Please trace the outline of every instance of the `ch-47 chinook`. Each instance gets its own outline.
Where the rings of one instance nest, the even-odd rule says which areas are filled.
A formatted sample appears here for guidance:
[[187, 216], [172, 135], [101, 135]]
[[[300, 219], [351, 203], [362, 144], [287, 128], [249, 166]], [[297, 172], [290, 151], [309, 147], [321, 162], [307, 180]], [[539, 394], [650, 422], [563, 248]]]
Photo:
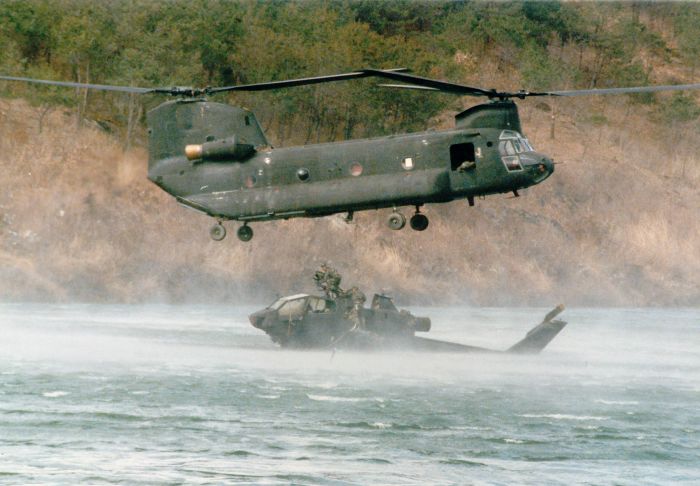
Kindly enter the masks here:
[[[402, 206], [416, 207], [409, 224], [413, 230], [422, 231], [428, 227], [428, 218], [419, 210], [424, 204], [466, 199], [473, 206], [475, 197], [510, 192], [517, 196], [518, 190], [543, 182], [554, 170], [553, 161], [546, 155], [536, 152], [523, 134], [517, 108], [513, 100], [536, 96], [570, 96], [637, 93], [700, 88], [697, 84], [539, 92], [487, 90], [408, 74], [405, 69], [364, 69], [349, 73], [215, 88], [148, 88], [90, 84], [1, 76], [3, 80], [144, 94], [167, 94], [179, 98], [159, 105], [147, 113], [149, 141], [148, 178], [183, 205], [214, 217], [218, 222], [209, 230], [213, 240], [222, 240], [227, 234], [222, 222], [232, 220], [243, 222], [236, 233], [243, 242], [253, 238], [252, 222], [299, 217], [318, 217], [345, 212], [349, 221], [355, 211], [393, 207], [387, 223], [392, 230], [401, 230], [407, 218], [397, 209]], [[368, 77], [379, 77], [403, 83], [382, 85], [391, 88], [417, 89], [488, 98], [489, 102], [474, 106], [455, 116], [455, 129], [414, 133], [376, 138], [272, 149], [252, 112], [238, 107], [207, 101], [207, 96], [234, 91], [261, 91]]]

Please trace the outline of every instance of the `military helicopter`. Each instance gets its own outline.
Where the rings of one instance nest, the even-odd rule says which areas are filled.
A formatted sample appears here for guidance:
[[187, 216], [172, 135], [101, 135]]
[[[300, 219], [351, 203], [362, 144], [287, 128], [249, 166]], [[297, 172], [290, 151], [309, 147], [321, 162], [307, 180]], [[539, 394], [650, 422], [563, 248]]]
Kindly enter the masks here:
[[267, 334], [272, 340], [283, 348], [300, 349], [345, 349], [378, 350], [399, 349], [421, 351], [444, 352], [537, 354], [566, 326], [566, 322], [554, 319], [565, 309], [561, 304], [548, 313], [540, 324], [529, 331], [523, 339], [504, 351], [500, 351], [416, 336], [416, 332], [429, 332], [432, 324], [428, 317], [415, 316], [406, 310], [397, 308], [391, 297], [381, 293], [374, 295], [369, 308], [364, 308], [365, 296], [357, 287], [347, 290], [340, 289], [341, 278], [336, 271], [324, 263], [314, 276], [318, 289], [324, 291], [325, 296], [308, 295], [304, 293], [281, 297], [266, 308], [249, 315], [250, 323]]
[[[489, 90], [408, 74], [404, 68], [393, 69], [363, 69], [348, 73], [234, 86], [197, 88], [184, 87], [148, 88], [79, 83], [6, 76], [0, 76], [2, 80], [143, 94], [165, 94], [178, 98], [164, 103], [147, 112], [149, 143], [148, 178], [183, 205], [215, 218], [217, 222], [210, 230], [210, 237], [220, 242], [226, 235], [223, 221], [234, 220], [244, 223], [236, 230], [239, 240], [249, 241], [253, 238], [252, 222], [299, 217], [318, 217], [346, 212], [346, 221], [351, 221], [355, 211], [393, 207], [386, 224], [393, 230], [400, 230], [406, 226], [406, 218], [398, 207], [413, 206], [415, 210], [408, 223], [416, 231], [426, 231], [430, 221], [420, 210], [424, 204], [466, 199], [472, 207], [476, 197], [511, 192], [517, 197], [519, 190], [542, 182], [552, 174], [555, 163], [547, 156], [535, 151], [523, 132], [514, 98], [641, 93], [672, 90], [700, 89], [700, 84], [538, 92]], [[207, 96], [234, 91], [261, 91], [379, 76], [402, 84], [381, 84], [387, 88], [416, 89], [487, 98], [489, 102], [474, 106], [456, 115], [454, 129], [282, 148], [271, 148], [253, 113], [243, 108], [207, 101]]]

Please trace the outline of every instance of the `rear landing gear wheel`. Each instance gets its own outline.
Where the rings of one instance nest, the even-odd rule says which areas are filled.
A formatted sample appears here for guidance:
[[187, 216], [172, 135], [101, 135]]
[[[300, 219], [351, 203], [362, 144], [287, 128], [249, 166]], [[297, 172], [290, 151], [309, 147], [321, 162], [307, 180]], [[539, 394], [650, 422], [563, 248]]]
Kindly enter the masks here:
[[406, 223], [406, 219], [404, 215], [397, 211], [392, 213], [387, 220], [387, 224], [391, 230], [400, 230], [404, 227]]
[[225, 227], [221, 223], [217, 223], [211, 227], [209, 233], [211, 238], [216, 241], [220, 241], [224, 239], [227, 233]]
[[242, 225], [237, 231], [237, 235], [240, 240], [244, 242], [246, 242], [250, 241], [253, 237], [253, 231], [251, 227], [247, 226], [247, 224]]
[[426, 215], [419, 213], [415, 213], [410, 219], [410, 226], [413, 230], [418, 231], [424, 231], [429, 226], [429, 221]]

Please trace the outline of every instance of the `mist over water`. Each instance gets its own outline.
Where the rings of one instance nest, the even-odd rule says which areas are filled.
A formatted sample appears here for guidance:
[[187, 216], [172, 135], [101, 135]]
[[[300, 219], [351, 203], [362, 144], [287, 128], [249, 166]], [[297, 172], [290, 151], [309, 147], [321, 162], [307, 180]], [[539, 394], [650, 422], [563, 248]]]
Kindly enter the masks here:
[[[569, 324], [540, 356], [478, 355], [410, 353], [295, 352], [278, 350], [263, 333], [249, 326], [246, 315], [256, 308], [212, 306], [128, 306], [0, 304], [0, 484], [138, 483], [349, 484], [698, 484], [700, 475], [700, 311], [696, 309], [567, 309], [562, 316]], [[505, 350], [539, 322], [549, 309], [452, 308], [410, 309], [433, 320], [429, 337]]]

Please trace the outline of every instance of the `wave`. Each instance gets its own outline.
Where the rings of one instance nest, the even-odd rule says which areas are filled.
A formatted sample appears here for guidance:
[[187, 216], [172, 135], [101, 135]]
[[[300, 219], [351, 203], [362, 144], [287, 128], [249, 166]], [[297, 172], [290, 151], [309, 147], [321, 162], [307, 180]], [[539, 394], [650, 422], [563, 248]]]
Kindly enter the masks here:
[[232, 451], [228, 451], [223, 453], [224, 456], [235, 456], [244, 457], [253, 456], [257, 456], [258, 454], [249, 451], [243, 450], [234, 450]]
[[357, 459], [358, 462], [362, 462], [376, 464], [392, 464], [392, 462], [386, 459], [380, 458], [371, 457], [367, 458], [361, 458]]
[[372, 397], [343, 397], [322, 395], [310, 394], [306, 394], [307, 397], [312, 400], [317, 401], [342, 402], [365, 402], [370, 401], [383, 402], [384, 400], [380, 398]]
[[640, 403], [637, 401], [620, 401], [610, 400], [598, 399], [594, 401], [597, 403], [608, 405], [637, 405]]
[[324, 389], [332, 389], [337, 387], [339, 385], [336, 383], [330, 382], [327, 382], [323, 383], [318, 383], [313, 385], [314, 387]]
[[491, 437], [489, 438], [483, 438], [488, 442], [502, 444], [530, 445], [539, 445], [548, 443], [547, 441], [532, 439], [520, 439], [509, 437]]
[[426, 426], [417, 424], [401, 424], [381, 422], [376, 422], [359, 421], [355, 422], [335, 422], [330, 424], [340, 427], [351, 428], [359, 428], [381, 430], [408, 431], [428, 431], [445, 430], [445, 427]]
[[579, 420], [583, 421], [590, 420], [596, 420], [601, 421], [610, 419], [610, 417], [604, 416], [573, 415], [567, 414], [521, 414], [520, 417], [529, 418], [548, 418], [556, 420]]
[[451, 465], [478, 466], [487, 466], [487, 464], [480, 462], [463, 459], [449, 459], [445, 460], [438, 461], [442, 464]]
[[43, 396], [49, 398], [56, 398], [65, 396], [70, 394], [70, 392], [62, 391], [58, 390], [60, 391], [56, 391], [46, 392], [42, 393]]

